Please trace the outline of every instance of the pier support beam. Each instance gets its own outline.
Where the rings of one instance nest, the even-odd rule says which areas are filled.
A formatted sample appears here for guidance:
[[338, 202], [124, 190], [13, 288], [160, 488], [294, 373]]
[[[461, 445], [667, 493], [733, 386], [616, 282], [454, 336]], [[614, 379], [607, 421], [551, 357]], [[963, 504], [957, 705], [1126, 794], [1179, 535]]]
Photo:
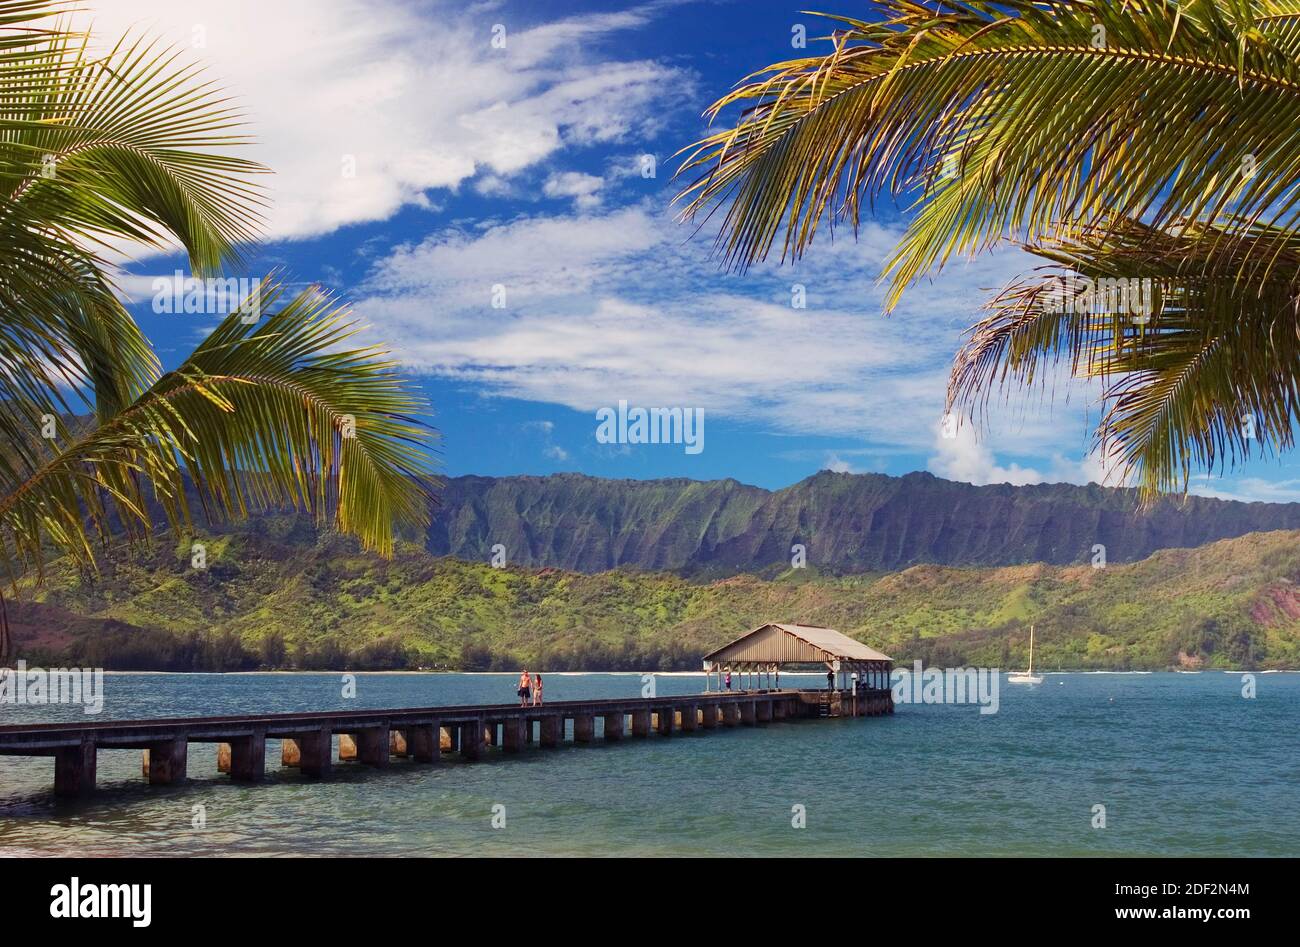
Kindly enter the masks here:
[[480, 758], [483, 744], [485, 721], [481, 718], [460, 725], [460, 753], [466, 760], [476, 760]]
[[647, 710], [637, 710], [632, 712], [631, 717], [632, 737], [643, 738], [648, 737], [651, 726], [651, 712]]
[[699, 711], [699, 706], [694, 703], [685, 704], [680, 708], [681, 718], [681, 729], [686, 732], [692, 732], [696, 731], [698, 727]]
[[299, 764], [302, 775], [313, 778], [325, 778], [330, 774], [332, 767], [332, 733], [327, 729], [300, 734], [294, 741], [299, 749]]
[[249, 736], [231, 741], [232, 753], [230, 775], [233, 780], [248, 782], [262, 780], [265, 770], [265, 747], [266, 737], [264, 728], [254, 728], [253, 733]]
[[624, 735], [625, 721], [625, 716], [623, 712], [619, 712], [614, 714], [608, 714], [604, 715], [604, 737], [606, 741], [617, 741], [622, 739]]
[[787, 702], [783, 699], [772, 702], [772, 713], [773, 719], [780, 720], [786, 717]]
[[740, 721], [743, 725], [752, 726], [756, 725], [756, 701], [747, 701], [738, 705], [738, 710]]
[[60, 748], [55, 751], [55, 795], [67, 798], [88, 796], [93, 792], [95, 785], [97, 762], [96, 744], [84, 740], [80, 745]]
[[674, 730], [675, 716], [675, 711], [671, 708], [664, 708], [655, 714], [655, 721], [658, 732], [662, 736], [671, 736]]
[[230, 773], [232, 749], [229, 743], [223, 742], [217, 744], [217, 765], [219, 773]]
[[407, 735], [409, 748], [416, 763], [435, 763], [439, 761], [441, 752], [441, 728], [435, 724], [416, 725], [409, 728]]
[[301, 746], [295, 738], [282, 738], [281, 745], [281, 758], [282, 766], [289, 767], [299, 767], [301, 764]]
[[593, 714], [580, 714], [574, 716], [574, 741], [577, 743], [591, 743], [594, 737], [595, 723], [595, 718]]
[[166, 785], [186, 779], [187, 755], [187, 741], [184, 735], [179, 735], [173, 740], [152, 744], [143, 751], [143, 774], [152, 785]]
[[360, 762], [366, 765], [380, 767], [387, 766], [389, 762], [391, 749], [391, 732], [389, 726], [384, 726], [357, 731], [357, 739]]
[[521, 750], [525, 742], [525, 732], [526, 722], [523, 717], [513, 717], [502, 721], [503, 737], [502, 744], [505, 752], [516, 753]]
[[773, 701], [769, 700], [758, 700], [755, 705], [756, 717], [757, 721], [761, 723], [771, 722], [773, 715]]
[[722, 711], [723, 723], [727, 726], [732, 727], [736, 726], [740, 723], [741, 713], [741, 704], [732, 702], [722, 705]]
[[554, 748], [563, 740], [564, 732], [564, 718], [559, 716], [548, 716], [541, 718], [539, 740], [541, 746], [545, 748]]

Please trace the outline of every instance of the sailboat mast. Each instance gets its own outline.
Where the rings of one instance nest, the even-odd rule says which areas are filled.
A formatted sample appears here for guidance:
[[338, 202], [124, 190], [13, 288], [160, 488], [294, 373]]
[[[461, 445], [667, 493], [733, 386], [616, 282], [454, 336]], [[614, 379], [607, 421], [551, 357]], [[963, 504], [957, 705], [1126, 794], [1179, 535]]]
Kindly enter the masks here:
[[1031, 632], [1029, 656], [1029, 661], [1028, 674], [1032, 675], [1033, 669], [1034, 630], [1034, 624], [1031, 623]]

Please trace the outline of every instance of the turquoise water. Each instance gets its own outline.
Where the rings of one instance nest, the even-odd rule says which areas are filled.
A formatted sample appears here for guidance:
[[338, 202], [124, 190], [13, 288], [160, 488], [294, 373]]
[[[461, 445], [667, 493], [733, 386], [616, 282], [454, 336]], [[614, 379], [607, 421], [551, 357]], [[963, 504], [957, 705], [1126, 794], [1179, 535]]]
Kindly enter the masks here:
[[[395, 760], [386, 771], [339, 763], [331, 780], [315, 783], [279, 766], [278, 743], [267, 743], [268, 780], [259, 785], [234, 784], [216, 771], [215, 746], [191, 744], [187, 785], [148, 787], [140, 776], [140, 751], [100, 751], [98, 794], [74, 804], [52, 798], [53, 760], [0, 757], [0, 854], [369, 855], [593, 854], [598, 855], [1300, 855], [1300, 674], [1258, 674], [1256, 699], [1243, 699], [1240, 674], [1049, 674], [1041, 687], [1002, 684], [1000, 712], [982, 716], [974, 706], [908, 705], [886, 718], [803, 721], [548, 750], [530, 747], [516, 757], [489, 750], [478, 764], [447, 757], [436, 767]], [[342, 700], [339, 674], [109, 675], [102, 719], [496, 702], [512, 697], [515, 675], [360, 674], [355, 702]], [[640, 695], [640, 675], [547, 675], [547, 699]], [[84, 718], [78, 708], [0, 706], [0, 724]], [[659, 694], [699, 692], [700, 676], [659, 676]], [[791, 827], [793, 806], [804, 806], [807, 828]], [[1106, 806], [1106, 828], [1093, 828], [1093, 806]], [[493, 806], [504, 806], [505, 826], [493, 828]]]

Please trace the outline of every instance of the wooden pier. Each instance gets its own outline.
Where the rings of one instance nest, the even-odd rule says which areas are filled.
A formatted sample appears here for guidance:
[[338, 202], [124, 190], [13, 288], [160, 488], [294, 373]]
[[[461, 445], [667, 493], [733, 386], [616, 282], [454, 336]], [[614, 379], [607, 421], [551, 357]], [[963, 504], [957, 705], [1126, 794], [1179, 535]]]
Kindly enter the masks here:
[[[335, 744], [339, 761], [382, 767], [395, 757], [436, 764], [444, 753], [457, 753], [466, 760], [477, 760], [490, 749], [515, 754], [531, 743], [543, 748], [556, 748], [571, 734], [572, 743], [592, 743], [598, 737], [604, 741], [670, 736], [677, 731], [706, 733], [720, 727], [755, 726], [785, 719], [822, 717], [825, 692], [782, 689], [640, 698], [553, 702], [541, 706], [469, 705], [426, 708], [93, 722], [0, 727], [0, 755], [54, 757], [55, 794], [68, 797], [83, 796], [94, 791], [98, 750], [135, 749], [144, 750], [143, 774], [151, 784], [172, 784], [187, 778], [190, 744], [215, 744], [216, 769], [239, 781], [255, 781], [264, 777], [267, 739], [281, 740], [281, 763], [313, 778], [326, 778], [335, 764]], [[894, 712], [889, 690], [838, 693], [845, 715], [872, 716]]]

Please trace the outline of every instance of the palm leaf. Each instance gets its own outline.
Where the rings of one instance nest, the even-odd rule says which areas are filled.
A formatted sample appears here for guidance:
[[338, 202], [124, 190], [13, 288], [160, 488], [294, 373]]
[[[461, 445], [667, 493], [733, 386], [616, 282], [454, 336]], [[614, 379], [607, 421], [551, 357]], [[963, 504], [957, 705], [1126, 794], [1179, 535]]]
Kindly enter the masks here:
[[[245, 324], [244, 312], [235, 309], [178, 370], [165, 374], [134, 402], [55, 452], [0, 498], [0, 554], [27, 569], [40, 569], [51, 547], [93, 568], [96, 538], [108, 538], [116, 524], [137, 538], [150, 530], [149, 499], [158, 501], [173, 526], [190, 527], [193, 513], [186, 488], [192, 488], [209, 517], [239, 516], [276, 507], [309, 510], [317, 520], [358, 536], [364, 547], [391, 556], [395, 529], [425, 525], [433, 481], [428, 428], [415, 418], [426, 407], [393, 372], [394, 365], [375, 350], [343, 347], [354, 327], [345, 321], [346, 311], [314, 289], [299, 294], [255, 324]], [[269, 282], [260, 289], [262, 307], [275, 308], [284, 290]]]
[[[1097, 447], [1105, 457], [1136, 478], [1147, 500], [1161, 491], [1186, 489], [1191, 470], [1223, 469], [1249, 458], [1292, 448], [1300, 396], [1300, 240], [1239, 222], [1250, 240], [1225, 240], [1192, 225], [1165, 232], [1133, 221], [1115, 221], [1081, 237], [1029, 249], [1052, 262], [1032, 276], [1014, 283], [988, 304], [993, 313], [976, 325], [955, 361], [949, 387], [948, 404], [978, 419], [994, 390], [1040, 383], [1051, 376], [1050, 366], [1065, 359], [1074, 375], [1101, 379], [1106, 410], [1096, 432]], [[1116, 272], [1150, 287], [1150, 307], [1138, 313], [1099, 293], [1072, 307], [1061, 288], [1085, 279], [1095, 286]]]
[[[1189, 4], [1144, 0], [1119, 3], [1053, 0], [955, 4], [933, 9], [903, 0], [885, 0], [876, 24], [841, 18], [832, 53], [774, 65], [711, 106], [713, 117], [734, 105], [744, 108], [736, 125], [705, 137], [689, 152], [679, 173], [696, 173], [680, 194], [688, 219], [727, 204], [717, 241], [724, 260], [740, 269], [766, 256], [780, 239], [782, 260], [802, 255], [824, 219], [844, 219], [854, 226], [883, 191], [919, 201], [921, 207], [888, 270], [893, 285], [890, 306], [906, 285], [956, 253], [978, 252], [1008, 238], [1031, 243], [1069, 226], [1091, 227], [1107, 217], [1139, 218], [1159, 227], [1178, 219], [1214, 218], [1228, 210], [1286, 232], [1297, 220], [1300, 140], [1289, 131], [1300, 121], [1300, 68], [1289, 44], [1293, 27], [1260, 18], [1276, 4], [1206, 0]], [[955, 153], [959, 174], [943, 176], [944, 159]], [[1242, 174], [1247, 154], [1258, 173]]]

